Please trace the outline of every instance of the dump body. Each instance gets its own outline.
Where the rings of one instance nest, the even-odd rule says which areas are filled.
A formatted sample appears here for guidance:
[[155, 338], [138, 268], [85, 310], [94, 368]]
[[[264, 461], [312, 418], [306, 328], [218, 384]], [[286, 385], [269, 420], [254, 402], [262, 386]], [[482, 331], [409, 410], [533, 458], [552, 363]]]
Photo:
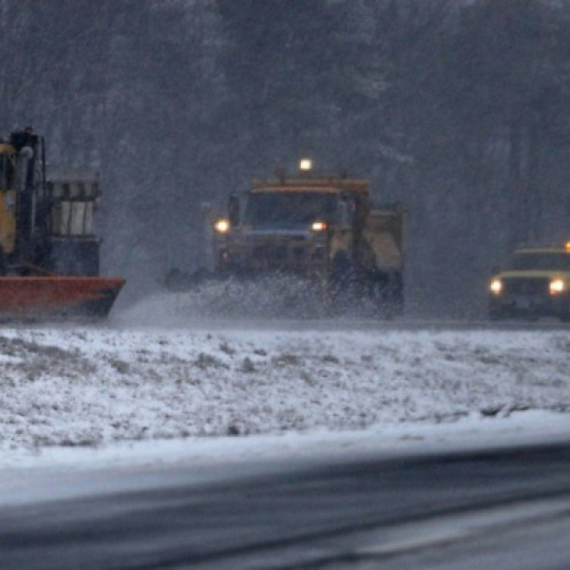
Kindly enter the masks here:
[[0, 144], [0, 319], [5, 318], [57, 316], [106, 316], [124, 283], [124, 279], [101, 277], [99, 263], [100, 238], [95, 234], [93, 221], [96, 203], [100, 195], [98, 177], [90, 172], [70, 174], [66, 177], [59, 174], [48, 180], [46, 173], [45, 146], [43, 139], [29, 130], [12, 133], [8, 141]]
[[324, 290], [332, 295], [350, 288], [376, 300], [379, 304], [400, 312], [403, 305], [403, 280], [404, 258], [403, 235], [404, 211], [398, 204], [376, 209], [371, 208], [369, 181], [331, 176], [313, 176], [305, 174], [297, 177], [284, 177], [270, 181], [255, 180], [250, 190], [237, 202], [235, 197], [230, 199], [228, 220], [219, 220], [215, 225], [213, 252], [213, 266], [216, 273], [229, 273], [252, 276], [266, 273], [295, 274], [321, 284]]

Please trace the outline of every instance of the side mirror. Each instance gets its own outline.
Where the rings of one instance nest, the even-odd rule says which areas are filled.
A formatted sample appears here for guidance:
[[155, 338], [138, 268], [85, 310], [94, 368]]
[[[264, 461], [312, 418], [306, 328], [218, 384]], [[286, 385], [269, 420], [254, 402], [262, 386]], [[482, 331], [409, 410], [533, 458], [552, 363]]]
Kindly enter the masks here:
[[239, 225], [240, 215], [240, 201], [238, 195], [232, 194], [229, 199], [228, 204], [228, 215], [231, 226], [235, 227]]

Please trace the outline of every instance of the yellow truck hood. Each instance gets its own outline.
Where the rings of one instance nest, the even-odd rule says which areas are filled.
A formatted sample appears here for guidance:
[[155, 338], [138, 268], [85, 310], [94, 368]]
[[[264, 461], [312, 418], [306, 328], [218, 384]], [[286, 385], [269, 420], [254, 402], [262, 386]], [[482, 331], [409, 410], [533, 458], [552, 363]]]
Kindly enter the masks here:
[[566, 272], [557, 270], [508, 270], [499, 273], [492, 278], [496, 279], [517, 278], [544, 278], [553, 279], [558, 278], [568, 280], [570, 280], [570, 272]]

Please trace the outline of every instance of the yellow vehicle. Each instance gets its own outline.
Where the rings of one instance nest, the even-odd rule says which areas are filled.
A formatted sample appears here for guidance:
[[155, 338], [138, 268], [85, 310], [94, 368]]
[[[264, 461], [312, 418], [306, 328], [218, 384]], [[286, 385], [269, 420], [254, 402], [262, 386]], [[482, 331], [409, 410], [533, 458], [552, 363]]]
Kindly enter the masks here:
[[404, 300], [403, 283], [404, 256], [403, 245], [404, 211], [398, 203], [375, 208], [371, 204], [370, 183], [366, 180], [350, 178], [344, 175], [325, 175], [314, 173], [310, 160], [301, 160], [298, 174], [292, 176], [279, 171], [275, 180], [254, 180], [252, 187], [241, 197], [231, 196], [227, 216], [214, 223], [213, 270], [216, 275], [231, 274], [255, 276], [273, 274], [293, 274], [319, 284], [333, 297], [339, 292], [349, 290], [357, 299], [370, 298], [379, 309], [392, 316], [402, 313]]
[[500, 319], [514, 317], [536, 318], [541, 317], [557, 317], [564, 321], [570, 321], [570, 241], [563, 247], [543, 247], [523, 248], [515, 251], [507, 267], [493, 276], [489, 283], [489, 303], [488, 308], [490, 319]]
[[7, 140], [0, 142], [0, 320], [9, 319], [77, 316], [82, 317], [106, 317], [124, 283], [124, 279], [117, 277], [104, 277], [99, 275], [99, 251], [101, 239], [94, 233], [94, 211], [100, 192], [96, 174], [78, 175], [48, 178], [44, 138], [27, 128], [10, 134]]

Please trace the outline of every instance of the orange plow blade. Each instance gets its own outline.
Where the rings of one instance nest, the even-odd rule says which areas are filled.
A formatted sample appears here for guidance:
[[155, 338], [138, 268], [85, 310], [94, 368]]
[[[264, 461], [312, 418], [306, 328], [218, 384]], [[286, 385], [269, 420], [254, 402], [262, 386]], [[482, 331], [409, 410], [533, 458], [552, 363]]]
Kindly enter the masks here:
[[0, 320], [5, 318], [68, 317], [102, 318], [107, 316], [125, 282], [123, 278], [100, 277], [49, 276], [8, 276], [0, 278]]

